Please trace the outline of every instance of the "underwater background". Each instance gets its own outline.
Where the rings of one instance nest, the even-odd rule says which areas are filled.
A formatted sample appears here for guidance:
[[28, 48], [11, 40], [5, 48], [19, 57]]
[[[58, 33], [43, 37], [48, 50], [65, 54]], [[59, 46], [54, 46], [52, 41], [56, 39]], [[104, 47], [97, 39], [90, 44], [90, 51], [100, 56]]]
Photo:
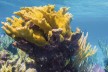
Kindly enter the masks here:
[[[99, 40], [104, 41], [106, 41], [107, 43], [108, 37], [108, 31], [107, 33], [108, 29], [108, 0], [0, 0], [0, 21], [6, 21], [6, 17], [8, 17], [12, 16], [12, 13], [19, 10], [20, 8], [20, 7], [37, 6], [41, 6], [49, 4], [53, 4], [57, 6], [56, 7], [55, 9], [57, 10], [61, 7], [68, 7], [70, 8], [69, 11], [73, 15], [73, 19], [71, 23], [71, 27], [73, 31], [75, 31], [77, 27], [81, 29], [84, 33], [87, 33], [88, 31], [89, 37], [88, 35], [88, 40], [87, 40], [92, 46], [92, 47], [96, 46], [98, 50], [97, 52], [97, 56], [98, 62], [102, 67], [104, 67], [103, 58], [104, 55], [103, 54], [101, 49], [100, 49], [98, 44]], [[0, 28], [0, 31], [1, 37], [4, 33], [4, 31]], [[2, 26], [1, 22], [0, 24], [0, 27]]]
[[76, 27], [78, 27], [85, 32], [89, 32], [89, 35], [88, 40], [94, 45], [96, 45], [98, 40], [103, 39], [108, 39], [108, 34], [107, 30], [108, 24], [108, 1], [106, 0], [53, 0], [55, 1], [51, 0], [44, 0], [46, 1], [42, 0], [22, 0], [24, 1], [19, 0], [15, 1], [17, 0], [0, 0], [0, 21], [5, 21], [5, 18], [11, 16], [14, 11], [17, 11], [21, 8], [19, 7], [33, 6], [37, 6], [49, 4], [54, 4], [56, 5], [56, 9], [60, 9], [58, 8], [63, 6], [66, 7], [70, 7], [69, 12], [73, 14], [73, 20], [71, 24], [73, 29], [75, 30]]

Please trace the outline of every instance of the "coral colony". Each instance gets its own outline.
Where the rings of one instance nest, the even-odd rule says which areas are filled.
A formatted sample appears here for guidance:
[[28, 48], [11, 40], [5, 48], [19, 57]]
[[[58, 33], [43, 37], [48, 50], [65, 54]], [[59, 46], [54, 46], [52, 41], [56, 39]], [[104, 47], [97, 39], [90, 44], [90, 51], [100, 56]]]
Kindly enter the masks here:
[[[7, 35], [14, 39], [13, 46], [21, 50], [20, 52], [19, 50], [19, 59], [17, 56], [16, 60], [16, 62], [8, 64], [8, 63], [3, 65], [1, 70], [8, 68], [9, 72], [50, 72], [78, 72], [78, 69], [77, 69], [79, 65], [83, 60], [92, 55], [95, 54], [96, 50], [96, 49], [91, 48], [91, 45], [88, 43], [86, 43], [86, 38], [87, 40], [88, 32], [85, 37], [84, 34], [84, 33], [79, 30], [81, 29], [77, 28], [75, 33], [71, 31], [70, 23], [72, 19], [72, 14], [67, 12], [68, 8], [64, 7], [61, 8], [57, 11], [54, 10], [55, 6], [53, 5], [44, 5], [46, 6], [35, 7], [37, 6], [31, 7], [24, 7], [19, 10], [21, 11], [15, 12], [13, 13], [16, 15], [11, 17], [13, 18], [7, 18], [7, 22], [2, 22], [3, 26], [3, 30], [5, 31]], [[23, 51], [28, 55], [22, 56], [21, 55], [20, 53], [22, 53], [22, 55], [24, 55], [22, 51]], [[28, 60], [28, 56], [30, 60], [28, 64]], [[19, 63], [17, 60], [21, 60]], [[21, 66], [18, 66], [18, 62], [19, 64]], [[2, 71], [5, 72], [7, 71]], [[22, 68], [23, 67], [25, 68]]]

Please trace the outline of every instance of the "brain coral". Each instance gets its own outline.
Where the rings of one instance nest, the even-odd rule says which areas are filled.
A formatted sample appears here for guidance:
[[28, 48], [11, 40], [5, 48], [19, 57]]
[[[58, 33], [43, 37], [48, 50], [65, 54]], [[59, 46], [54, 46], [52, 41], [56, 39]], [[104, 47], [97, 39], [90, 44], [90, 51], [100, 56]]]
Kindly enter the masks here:
[[12, 18], [7, 18], [7, 22], [2, 22], [4, 31], [10, 36], [15, 39], [23, 39], [30, 42], [35, 44], [39, 46], [43, 46], [50, 43], [48, 41], [52, 35], [52, 30], [55, 29], [61, 29], [62, 33], [60, 35], [60, 41], [63, 41], [64, 39], [64, 37], [70, 38], [72, 34], [70, 27], [70, 25], [69, 25], [72, 18], [72, 15], [69, 13], [67, 13], [68, 8], [61, 8], [57, 11], [54, 10], [55, 6], [53, 5], [46, 5], [48, 6], [32, 7], [25, 7], [21, 8], [21, 10], [17, 12], [15, 12], [13, 13], [17, 16], [12, 16]]

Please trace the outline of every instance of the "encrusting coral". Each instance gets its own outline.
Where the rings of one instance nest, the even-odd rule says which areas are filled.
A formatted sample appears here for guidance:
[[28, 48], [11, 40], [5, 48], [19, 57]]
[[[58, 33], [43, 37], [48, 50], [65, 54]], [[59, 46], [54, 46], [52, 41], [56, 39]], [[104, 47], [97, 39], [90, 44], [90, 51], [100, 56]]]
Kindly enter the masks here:
[[[78, 63], [79, 65], [81, 61], [79, 59], [83, 60], [89, 56], [90, 56], [95, 53], [95, 50], [91, 49], [90, 44], [86, 45], [86, 37], [82, 36], [84, 35], [80, 30], [78, 27], [76, 30], [76, 32], [72, 32], [70, 27], [70, 23], [72, 18], [72, 15], [71, 14], [67, 12], [68, 8], [64, 7], [57, 11], [54, 10], [55, 6], [53, 5], [45, 5], [47, 6], [33, 7], [27, 7], [21, 8], [21, 10], [17, 12], [13, 13], [20, 17], [18, 17], [12, 16], [13, 19], [9, 18], [7, 18], [7, 22], [2, 22], [4, 31], [11, 37], [16, 40], [15, 41], [13, 44], [16, 47], [22, 50], [29, 55], [30, 58], [34, 59], [36, 65], [35, 67], [38, 72], [76, 72], [78, 71], [74, 64], [77, 62], [72, 61], [72, 58], [77, 54], [79, 54], [75, 57], [80, 57], [75, 59]], [[31, 70], [30, 68], [28, 71]], [[81, 53], [84, 52], [83, 54]]]
[[67, 12], [68, 8], [62, 8], [58, 11], [56, 12], [54, 9], [54, 5], [47, 5], [49, 6], [37, 7], [27, 7], [21, 8], [21, 10], [17, 12], [13, 13], [20, 17], [18, 18], [14, 16], [11, 17], [14, 19], [8, 18], [7, 17], [7, 22], [2, 22], [2, 24], [4, 24], [3, 28], [8, 35], [15, 39], [20, 38], [24, 38], [26, 40], [39, 46], [42, 46], [50, 43], [48, 41], [52, 35], [52, 30], [55, 29], [61, 29], [62, 31], [61, 35], [60, 33], [60, 38], [62, 42], [64, 40], [64, 36], [66, 36], [70, 37], [72, 33], [71, 32], [70, 26], [69, 26], [72, 15], [68, 13]]

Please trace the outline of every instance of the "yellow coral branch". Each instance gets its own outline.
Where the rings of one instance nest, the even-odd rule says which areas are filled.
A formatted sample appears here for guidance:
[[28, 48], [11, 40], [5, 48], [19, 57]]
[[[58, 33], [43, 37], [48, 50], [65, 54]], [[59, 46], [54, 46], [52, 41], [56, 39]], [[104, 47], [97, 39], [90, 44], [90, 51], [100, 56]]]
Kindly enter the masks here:
[[[14, 12], [15, 15], [19, 16], [19, 18], [14, 16], [11, 17], [13, 18], [7, 18], [7, 22], [2, 22], [4, 31], [10, 36], [15, 39], [16, 38], [23, 38], [30, 42], [31, 42], [37, 45], [42, 46], [48, 44], [48, 41], [46, 41], [51, 38], [48, 38], [52, 36], [52, 29], [60, 29], [61, 27], [62, 31], [62, 34], [61, 32], [60, 38], [61, 40], [59, 41], [63, 41], [65, 39], [62, 37], [67, 36], [68, 36], [70, 40], [72, 34], [71, 30], [70, 25], [69, 26], [72, 16], [70, 13], [67, 13], [68, 8], [64, 7], [65, 8], [60, 8], [60, 10], [56, 11], [54, 10], [55, 6], [53, 5], [45, 5], [47, 6], [33, 7], [27, 7], [21, 8], [21, 10], [17, 12]], [[46, 37], [45, 36], [47, 36], [47, 40]]]

